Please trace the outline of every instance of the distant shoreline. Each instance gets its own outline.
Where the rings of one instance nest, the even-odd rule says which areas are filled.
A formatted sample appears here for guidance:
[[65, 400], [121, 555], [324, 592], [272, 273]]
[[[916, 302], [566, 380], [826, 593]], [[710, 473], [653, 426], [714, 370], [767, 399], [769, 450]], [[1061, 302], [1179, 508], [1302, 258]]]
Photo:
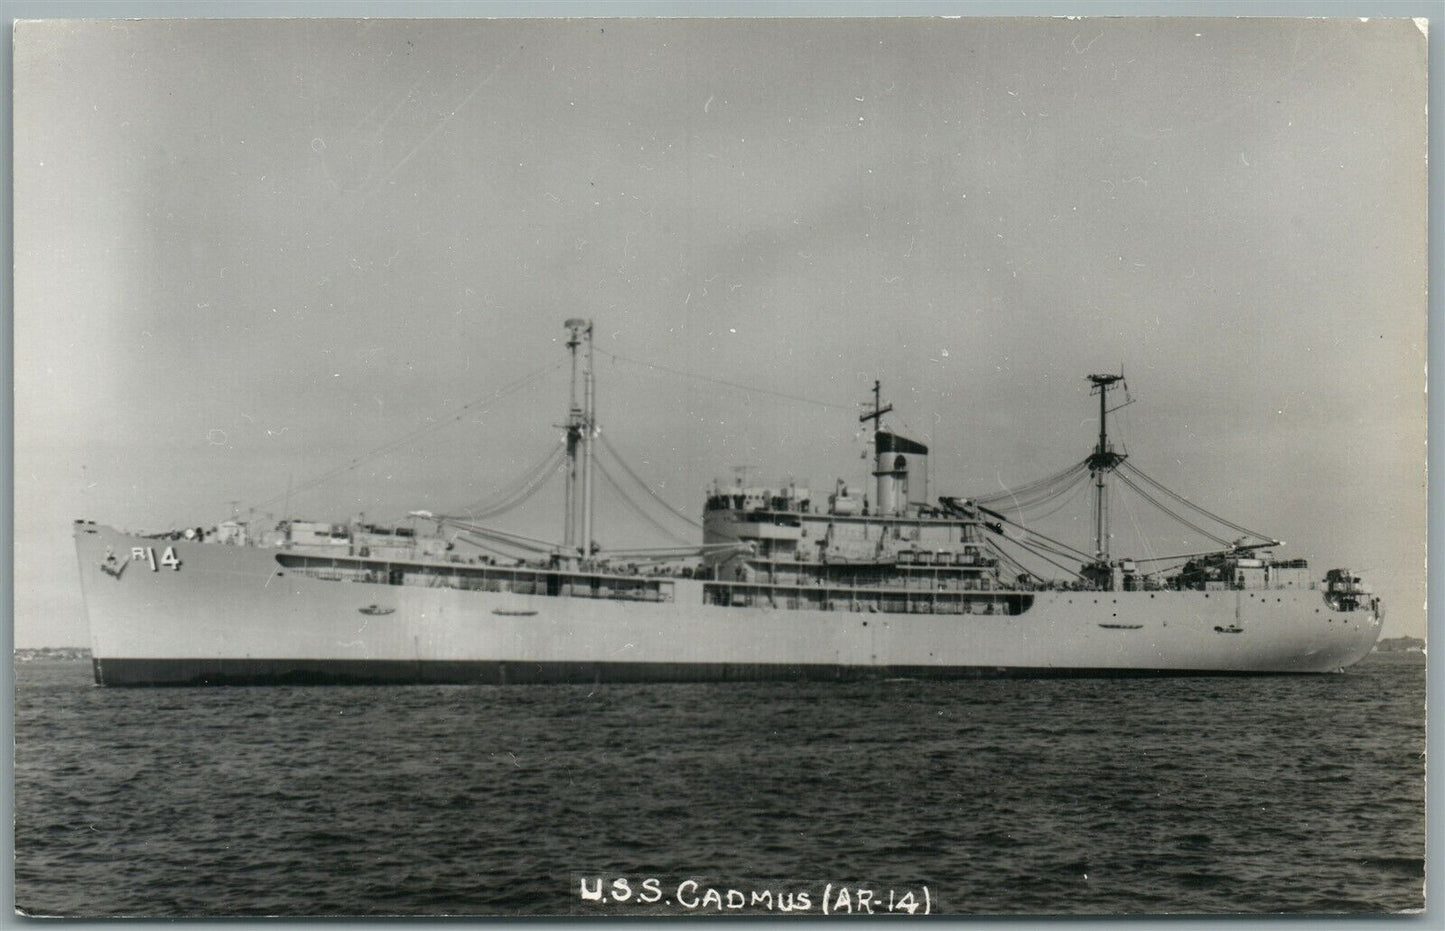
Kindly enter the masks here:
[[44, 647], [40, 648], [16, 648], [14, 652], [14, 662], [28, 662], [40, 660], [85, 661], [91, 660], [91, 652], [89, 648], [81, 647]]
[[1423, 639], [1406, 636], [1382, 639], [1377, 642], [1373, 651], [1377, 653], [1396, 652], [1424, 652], [1426, 644]]

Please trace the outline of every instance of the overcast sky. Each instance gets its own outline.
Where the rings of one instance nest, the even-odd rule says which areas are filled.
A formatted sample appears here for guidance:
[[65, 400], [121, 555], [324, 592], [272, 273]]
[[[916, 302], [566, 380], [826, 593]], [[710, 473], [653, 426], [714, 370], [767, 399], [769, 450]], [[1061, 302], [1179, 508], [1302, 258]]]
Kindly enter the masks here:
[[[898, 412], [889, 425], [931, 444], [933, 493], [978, 494], [1056, 471], [1088, 453], [1096, 415], [1083, 376], [1124, 366], [1135, 403], [1119, 414], [1118, 431], [1138, 467], [1216, 511], [1289, 542], [1279, 555], [1365, 570], [1387, 601], [1386, 635], [1424, 635], [1425, 39], [1403, 20], [886, 20], [21, 22], [15, 48], [16, 645], [86, 643], [69, 529], [77, 517], [148, 531], [213, 522], [256, 505], [318, 519], [397, 518], [412, 508], [445, 510], [490, 497], [553, 448], [566, 402], [566, 370], [555, 367], [500, 402], [463, 407], [565, 357], [563, 320], [580, 315], [597, 320], [599, 419], [611, 444], [674, 505], [697, 518], [707, 482], [749, 464], [757, 481], [807, 480], [820, 498], [839, 475], [859, 484], [866, 468], [856, 409], [878, 377]], [[1160, 552], [1189, 541], [1120, 500], [1115, 552]], [[602, 491], [597, 537], [606, 544], [669, 542]], [[555, 482], [506, 526], [560, 539], [560, 487]], [[310, 480], [431, 423], [451, 423], [312, 488]], [[640, 361], [757, 388], [747, 391], [636, 364]]]

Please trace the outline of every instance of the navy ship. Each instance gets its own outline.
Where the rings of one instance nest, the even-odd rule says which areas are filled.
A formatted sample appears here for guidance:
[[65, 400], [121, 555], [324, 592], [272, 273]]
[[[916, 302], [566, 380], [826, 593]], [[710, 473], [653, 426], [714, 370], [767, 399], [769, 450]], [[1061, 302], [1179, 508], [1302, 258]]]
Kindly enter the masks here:
[[[701, 540], [686, 547], [604, 551], [592, 543], [598, 443], [591, 321], [566, 321], [573, 387], [555, 464], [566, 478], [562, 540], [551, 542], [489, 527], [479, 515], [414, 512], [400, 525], [296, 520], [228, 521], [178, 532], [135, 533], [83, 520], [73, 525], [97, 684], [119, 686], [297, 683], [537, 683], [994, 676], [1327, 673], [1347, 668], [1370, 652], [1380, 633], [1382, 609], [1367, 583], [1345, 568], [1315, 574], [1304, 560], [1275, 558], [1278, 541], [1209, 513], [1138, 470], [1107, 435], [1110, 395], [1123, 385], [1123, 373], [1088, 376], [1099, 401], [1099, 434], [1091, 454], [1063, 471], [992, 496], [929, 496], [928, 446], [888, 428], [880, 384], [860, 421], [872, 431], [872, 485], [869, 492], [842, 481], [816, 500], [808, 488], [716, 482], [706, 495]], [[1109, 502], [1117, 480], [1218, 545], [1209, 551], [1129, 559], [1110, 552]], [[1086, 490], [1092, 495], [1093, 547], [1081, 550], [1030, 527], [1027, 514]]]

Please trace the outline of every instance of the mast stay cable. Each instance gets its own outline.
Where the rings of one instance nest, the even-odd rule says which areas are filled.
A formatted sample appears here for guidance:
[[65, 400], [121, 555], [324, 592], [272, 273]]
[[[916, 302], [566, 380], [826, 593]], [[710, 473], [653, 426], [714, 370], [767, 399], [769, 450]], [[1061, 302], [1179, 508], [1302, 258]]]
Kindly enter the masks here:
[[1231, 522], [1206, 509], [1171, 490], [1146, 474], [1131, 463], [1125, 462], [1122, 466], [1131, 473], [1147, 482], [1152, 486], [1199, 513], [1235, 531], [1275, 543], [1272, 537]]
[[560, 469], [566, 451], [558, 445], [549, 453], [547, 457], [528, 471], [520, 482], [514, 482], [510, 490], [501, 496], [488, 501], [477, 502], [457, 510], [467, 515], [468, 519], [476, 521], [504, 515], [525, 503], [537, 494]]
[[851, 406], [835, 404], [814, 399], [730, 381], [687, 371], [663, 365], [636, 360], [598, 348], [594, 351], [610, 358], [615, 362], [620, 361], [710, 383], [726, 386], [747, 392], [766, 395], [837, 410], [853, 410]]
[[250, 510], [261, 510], [293, 495], [309, 490], [334, 479], [372, 460], [403, 447], [463, 419], [467, 414], [480, 405], [493, 403], [514, 394], [542, 376], [562, 367], [566, 363], [558, 362], [542, 367], [513, 381], [494, 392], [464, 405], [449, 417], [424, 426], [372, 449], [315, 476], [286, 491], [252, 505]]
[[627, 463], [612, 445], [605, 434], [599, 432], [599, 438], [603, 446], [617, 463], [633, 481], [655, 500], [673, 514], [694, 528], [702, 529], [703, 525], [669, 503], [653, 490]]
[[1083, 579], [1082, 575], [1062, 564], [1054, 561], [1018, 539], [1004, 537], [1000, 535], [998, 539], [990, 541], [999, 552], [1003, 552], [1000, 545], [1005, 540], [1020, 547], [1035, 556], [1078, 579]]
[[[1005, 523], [1016, 527], [1031, 535], [1068, 552], [1071, 558], [1076, 558], [1086, 562], [1092, 561], [1092, 557], [1084, 552], [1022, 525], [1000, 513], [979, 505], [978, 510]], [[999, 535], [1004, 536], [1000, 531]]]
[[[1087, 470], [1080, 468], [1072, 471], [1072, 475], [1055, 483], [1047, 489], [1030, 494], [1023, 498], [1011, 501], [991, 501], [987, 503], [1001, 509], [1006, 509], [1023, 519], [1026, 515], [1030, 520], [1038, 520], [1051, 515], [1072, 501], [1077, 494], [1078, 490], [1088, 484], [1089, 474]], [[1066, 496], [1068, 500], [1043, 513], [1035, 513], [1037, 509]]]
[[685, 545], [692, 545], [692, 542], [669, 529], [654, 518], [634, 499], [625, 492], [599, 459], [593, 462], [595, 467], [613, 490], [632, 511], [641, 517], [662, 533]]
[[1185, 526], [1226, 547], [1231, 547], [1231, 541], [1211, 533], [1185, 518], [1151, 496], [1125, 475], [1115, 472], [1118, 478], [1143, 498], [1164, 513]]
[[1052, 491], [1062, 484], [1066, 487], [1077, 476], [1088, 471], [1087, 459], [1075, 463], [1059, 472], [1014, 488], [1005, 486], [1001, 491], [972, 496], [970, 500], [983, 504], [995, 504], [1010, 500], [1021, 501], [1039, 494], [1050, 497]]
[[1081, 492], [1089, 486], [1087, 473], [1080, 473], [1068, 488], [1072, 486], [1072, 490], [1063, 501], [1044, 513], [1030, 515], [1030, 520], [1037, 521], [1045, 519], [1062, 510], [1077, 501]]

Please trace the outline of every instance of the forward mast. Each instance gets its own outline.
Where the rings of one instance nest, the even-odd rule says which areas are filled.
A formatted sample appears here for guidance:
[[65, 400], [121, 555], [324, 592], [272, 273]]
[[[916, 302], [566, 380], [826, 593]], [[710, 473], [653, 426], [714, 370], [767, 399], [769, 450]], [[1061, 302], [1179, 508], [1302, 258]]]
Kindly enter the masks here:
[[[589, 319], [573, 318], [563, 324], [568, 333], [567, 345], [571, 358], [571, 386], [568, 416], [563, 428], [566, 432], [566, 480], [563, 558], [574, 568], [589, 560], [594, 549], [593, 512], [593, 442], [596, 430], [593, 355], [593, 325]], [[579, 367], [582, 394], [579, 400]]]
[[1094, 527], [1095, 531], [1095, 562], [1086, 568], [1086, 574], [1099, 574], [1103, 580], [1111, 576], [1108, 486], [1107, 477], [1127, 458], [1127, 454], [1117, 452], [1108, 439], [1107, 417], [1111, 410], [1108, 406], [1108, 392], [1121, 382], [1125, 384], [1122, 369], [1120, 374], [1091, 374], [1087, 379], [1094, 385], [1091, 393], [1099, 396], [1099, 433], [1097, 445], [1086, 461], [1095, 487]]

